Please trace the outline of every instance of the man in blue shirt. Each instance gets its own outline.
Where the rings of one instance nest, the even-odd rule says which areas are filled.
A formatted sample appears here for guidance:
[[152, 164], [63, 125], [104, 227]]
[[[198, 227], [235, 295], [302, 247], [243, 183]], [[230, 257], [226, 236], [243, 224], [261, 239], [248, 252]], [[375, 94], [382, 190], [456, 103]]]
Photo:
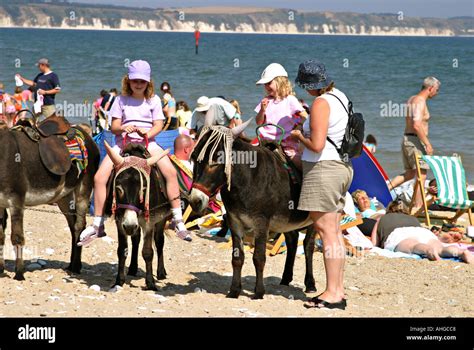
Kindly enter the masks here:
[[29, 80], [24, 78], [18, 74], [16, 75], [27, 85], [32, 86], [36, 89], [35, 99], [35, 103], [39, 95], [43, 96], [43, 104], [41, 107], [41, 114], [47, 118], [56, 113], [55, 102], [55, 95], [60, 92], [61, 89], [58, 76], [50, 69], [50, 64], [48, 58], [41, 58], [36, 64], [41, 72], [33, 80]]

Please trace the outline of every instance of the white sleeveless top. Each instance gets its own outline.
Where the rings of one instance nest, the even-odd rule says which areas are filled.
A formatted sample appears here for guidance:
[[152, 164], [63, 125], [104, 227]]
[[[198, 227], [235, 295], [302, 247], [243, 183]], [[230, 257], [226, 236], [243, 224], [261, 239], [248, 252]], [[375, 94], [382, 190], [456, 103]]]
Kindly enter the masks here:
[[[316, 98], [324, 98], [329, 105], [330, 112], [327, 136], [336, 144], [338, 148], [341, 147], [342, 142], [348, 121], [348, 115], [342, 104], [336, 97], [329, 95], [330, 93], [338, 97], [344, 104], [347, 109], [348, 107], [348, 99], [345, 94], [338, 89], [334, 88], [333, 90]], [[315, 162], [326, 160], [339, 160], [341, 159], [335, 147], [327, 140], [324, 148], [320, 153], [316, 153], [306, 148], [303, 150], [302, 161]], [[303, 126], [303, 133], [306, 138], [310, 138], [310, 121], [311, 115], [306, 120]]]

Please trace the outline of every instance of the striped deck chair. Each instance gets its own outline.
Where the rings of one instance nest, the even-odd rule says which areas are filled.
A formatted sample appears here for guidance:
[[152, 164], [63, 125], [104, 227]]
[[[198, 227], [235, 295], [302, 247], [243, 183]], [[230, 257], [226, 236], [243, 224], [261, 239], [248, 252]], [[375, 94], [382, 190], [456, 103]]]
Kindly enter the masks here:
[[[421, 182], [420, 159], [426, 162], [434, 174], [437, 183], [438, 191], [438, 195], [428, 201], [423, 189], [421, 192], [423, 202], [423, 206], [414, 216], [425, 215], [427, 225], [431, 226], [430, 218], [430, 214], [427, 207], [433, 203], [457, 210], [454, 216], [450, 217], [442, 216], [436, 216], [431, 213], [431, 218], [446, 220], [454, 224], [464, 213], [468, 213], [470, 225], [473, 225], [473, 221], [471, 208], [474, 206], [474, 202], [468, 199], [465, 173], [460, 156], [428, 156], [416, 155], [416, 164], [418, 176], [416, 180], [414, 194], [420, 188], [424, 188]], [[414, 196], [411, 205], [411, 208], [414, 204]]]

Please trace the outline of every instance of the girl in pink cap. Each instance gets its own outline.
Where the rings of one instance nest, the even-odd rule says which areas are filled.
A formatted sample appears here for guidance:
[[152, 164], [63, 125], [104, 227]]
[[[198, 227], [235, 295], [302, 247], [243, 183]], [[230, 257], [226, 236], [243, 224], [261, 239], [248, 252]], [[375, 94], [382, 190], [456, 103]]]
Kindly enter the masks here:
[[[266, 95], [255, 109], [256, 114], [256, 124], [262, 124], [266, 123], [278, 125], [285, 131], [281, 145], [285, 153], [293, 162], [298, 168], [302, 168], [301, 153], [299, 149], [299, 142], [291, 137], [291, 131], [300, 124], [301, 126], [308, 115], [302, 105], [294, 95], [293, 88], [288, 78], [288, 74], [282, 65], [276, 63], [272, 63], [266, 67], [261, 76], [261, 79], [255, 84], [260, 85], [264, 85]], [[261, 128], [259, 131], [261, 138], [267, 140], [278, 140], [281, 136], [281, 131], [275, 127], [270, 125]]]
[[[148, 138], [148, 150], [152, 156], [164, 151], [154, 140], [156, 135], [160, 133], [163, 127], [165, 118], [163, 112], [160, 98], [155, 94], [150, 65], [145, 61], [139, 60], [131, 63], [128, 68], [128, 74], [122, 79], [122, 95], [116, 98], [109, 113], [111, 120], [111, 130], [115, 135], [116, 144], [113, 150], [120, 152], [126, 143], [137, 143], [145, 146]], [[94, 211], [95, 216], [92, 225], [88, 227], [81, 233], [79, 245], [87, 245], [95, 238], [105, 236], [104, 227], [104, 208], [106, 197], [106, 185], [113, 169], [113, 163], [106, 155], [94, 179]], [[178, 237], [187, 241], [191, 241], [191, 235], [183, 223], [179, 187], [176, 170], [168, 157], [163, 157], [157, 164], [161, 172], [166, 179], [166, 190], [172, 209], [173, 221]]]

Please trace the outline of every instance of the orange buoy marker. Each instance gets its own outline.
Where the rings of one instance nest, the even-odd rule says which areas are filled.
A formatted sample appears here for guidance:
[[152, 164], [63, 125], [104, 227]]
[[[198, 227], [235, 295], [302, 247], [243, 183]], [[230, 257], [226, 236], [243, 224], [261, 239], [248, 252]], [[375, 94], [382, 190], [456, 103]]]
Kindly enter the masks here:
[[199, 44], [200, 32], [197, 28], [194, 33], [195, 39], [195, 53], [198, 54], [198, 48]]

